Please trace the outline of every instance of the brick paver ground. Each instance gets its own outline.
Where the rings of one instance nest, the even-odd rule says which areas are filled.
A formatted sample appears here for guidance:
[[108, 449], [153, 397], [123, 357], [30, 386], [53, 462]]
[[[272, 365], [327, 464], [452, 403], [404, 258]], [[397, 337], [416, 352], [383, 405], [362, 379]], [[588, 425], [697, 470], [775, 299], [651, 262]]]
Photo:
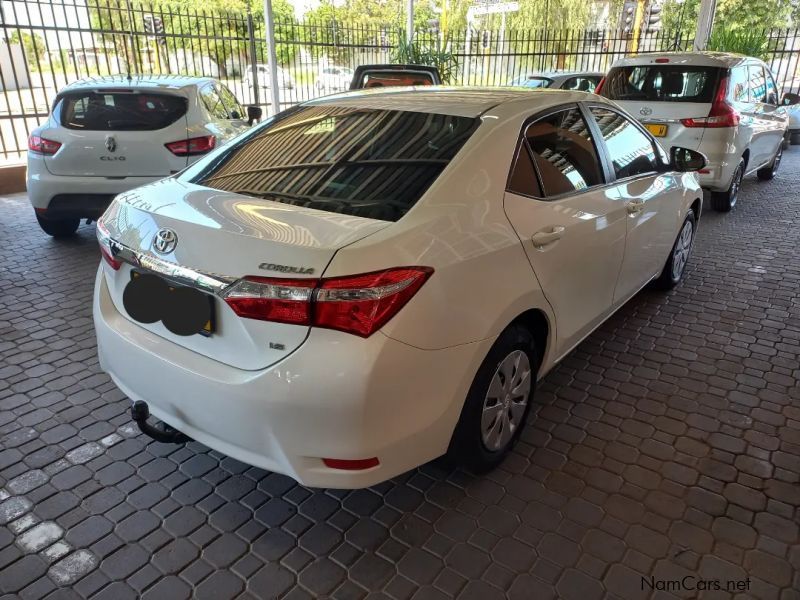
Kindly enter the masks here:
[[[23, 196], [0, 199], [0, 597], [5, 598], [104, 598], [123, 599], [364, 597], [425, 598], [625, 599], [686, 597], [723, 598], [733, 594], [678, 590], [672, 580], [702, 588], [701, 580], [740, 581], [749, 588], [736, 597], [790, 600], [800, 597], [800, 512], [800, 300], [800, 148], [788, 152], [780, 176], [770, 184], [747, 178], [738, 207], [730, 214], [705, 213], [685, 283], [667, 295], [645, 289], [547, 376], [536, 397], [537, 410], [512, 457], [496, 472], [479, 477], [430, 465], [368, 490], [348, 492], [309, 490], [287, 478], [249, 467], [194, 443], [183, 447], [155, 444], [130, 426], [127, 400], [98, 368], [91, 314], [91, 290], [98, 257], [93, 227], [82, 227], [77, 239], [57, 243], [41, 233]], [[672, 591], [652, 591], [641, 578]]]

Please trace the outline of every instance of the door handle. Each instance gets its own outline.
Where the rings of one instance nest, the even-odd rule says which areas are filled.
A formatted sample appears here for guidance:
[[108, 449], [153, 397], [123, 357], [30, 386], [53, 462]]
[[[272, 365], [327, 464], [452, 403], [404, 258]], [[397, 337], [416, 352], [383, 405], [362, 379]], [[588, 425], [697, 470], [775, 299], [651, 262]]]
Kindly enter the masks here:
[[532, 241], [535, 248], [543, 248], [559, 240], [562, 236], [565, 230], [564, 226], [552, 226], [554, 227], [536, 232], [532, 237]]
[[641, 199], [634, 199], [626, 202], [626, 210], [629, 215], [636, 215], [640, 213], [644, 208], [645, 202]]

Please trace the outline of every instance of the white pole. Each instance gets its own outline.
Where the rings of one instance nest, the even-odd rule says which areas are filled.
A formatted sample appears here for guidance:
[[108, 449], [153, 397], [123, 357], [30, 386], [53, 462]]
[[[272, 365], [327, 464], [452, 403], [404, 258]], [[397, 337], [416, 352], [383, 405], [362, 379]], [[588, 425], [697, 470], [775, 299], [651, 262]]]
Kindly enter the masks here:
[[264, 13], [266, 32], [268, 54], [271, 108], [271, 114], [274, 115], [280, 112], [280, 103], [278, 83], [277, 58], [274, 30], [274, 18], [271, 0], [264, 0]]
[[407, 43], [411, 44], [413, 40], [414, 30], [414, 0], [407, 0], [406, 5], [407, 18], [406, 21], [407, 33], [406, 31], [407, 39]]
[[694, 49], [697, 51], [705, 50], [707, 44], [710, 36], [713, 24], [716, 5], [716, 0], [701, 0], [701, 3], [694, 45]]

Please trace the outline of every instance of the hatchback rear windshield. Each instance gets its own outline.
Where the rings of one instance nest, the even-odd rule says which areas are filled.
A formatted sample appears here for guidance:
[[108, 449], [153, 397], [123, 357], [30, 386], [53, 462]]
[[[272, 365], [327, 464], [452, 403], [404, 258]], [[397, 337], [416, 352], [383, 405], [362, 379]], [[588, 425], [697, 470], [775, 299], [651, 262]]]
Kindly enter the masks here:
[[153, 93], [140, 93], [109, 91], [89, 91], [78, 93], [71, 93], [63, 97], [60, 120], [65, 127], [74, 129], [105, 131], [140, 130], [156, 130], [165, 128], [184, 116], [187, 111], [187, 99], [176, 95]]
[[301, 108], [256, 131], [231, 149], [194, 179], [195, 183], [216, 189], [268, 199], [288, 204], [388, 221], [397, 221], [415, 204], [478, 127], [480, 119], [440, 114], [344, 107], [312, 106]]
[[390, 70], [386, 71], [368, 71], [364, 73], [361, 79], [356, 85], [356, 89], [380, 87], [419, 86], [427, 86], [434, 85], [434, 81], [431, 74], [423, 71], [415, 71]]
[[612, 100], [625, 101], [650, 101], [712, 103], [720, 71], [718, 67], [654, 64], [611, 68], [600, 94]]

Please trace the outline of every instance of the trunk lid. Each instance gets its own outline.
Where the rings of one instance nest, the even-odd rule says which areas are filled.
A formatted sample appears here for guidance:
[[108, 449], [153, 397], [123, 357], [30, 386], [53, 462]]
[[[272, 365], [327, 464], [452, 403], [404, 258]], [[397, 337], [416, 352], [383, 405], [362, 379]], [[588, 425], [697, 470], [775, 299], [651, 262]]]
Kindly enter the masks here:
[[[193, 270], [232, 281], [250, 275], [266, 277], [319, 278], [338, 249], [389, 226], [389, 222], [304, 208], [212, 189], [172, 179], [166, 179], [121, 195], [103, 216], [102, 223], [112, 239], [135, 251]], [[210, 336], [199, 335], [181, 336], [173, 334], [160, 322], [139, 325], [168, 340], [223, 363], [245, 370], [263, 369], [287, 356], [302, 344], [310, 327], [240, 318], [219, 296], [212, 296], [216, 331]], [[123, 304], [123, 293], [131, 278], [131, 266], [125, 264], [116, 272], [107, 267], [104, 274], [116, 309], [132, 321]], [[174, 250], [165, 256], [154, 251], [154, 237], [161, 228], [172, 229], [178, 238]]]
[[164, 144], [187, 139], [187, 121], [188, 99], [182, 94], [130, 89], [102, 89], [68, 92], [56, 99], [54, 115], [57, 126], [42, 131], [41, 136], [59, 142], [63, 145], [55, 155], [45, 157], [44, 162], [49, 172], [55, 175], [111, 178], [169, 176], [188, 165], [186, 156], [177, 156], [168, 150]]
[[[698, 150], [702, 140], [704, 128], [687, 128], [681, 124], [680, 119], [708, 117], [712, 103], [673, 102], [634, 101], [616, 101], [616, 103], [647, 127], [667, 151], [673, 146], [678, 146]], [[657, 130], [663, 127], [667, 128], [663, 135], [657, 135]]]

